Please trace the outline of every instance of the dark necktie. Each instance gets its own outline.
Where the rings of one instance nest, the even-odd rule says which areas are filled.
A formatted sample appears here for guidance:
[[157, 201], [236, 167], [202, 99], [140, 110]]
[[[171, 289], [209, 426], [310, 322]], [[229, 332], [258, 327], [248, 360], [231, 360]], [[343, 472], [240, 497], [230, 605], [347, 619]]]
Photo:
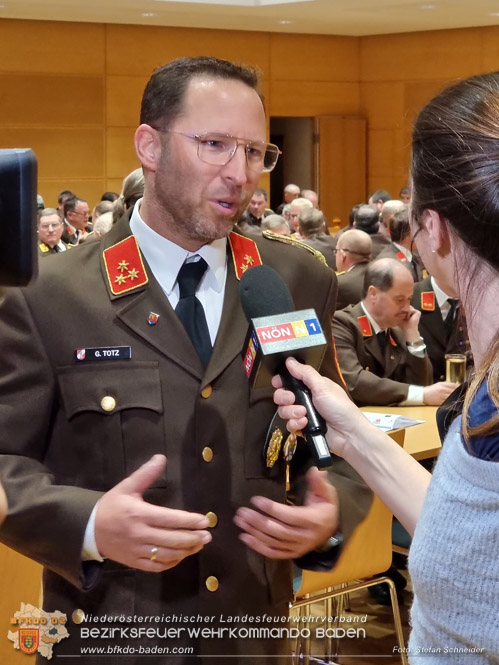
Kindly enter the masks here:
[[380, 348], [382, 355], [386, 354], [385, 353], [387, 342], [387, 335], [386, 331], [381, 331], [377, 333], [377, 337]]
[[455, 317], [456, 311], [458, 307], [458, 299], [448, 298], [447, 302], [450, 304], [450, 307], [447, 315], [444, 321], [444, 326], [447, 340], [449, 339], [452, 333], [453, 326]]
[[202, 304], [196, 297], [196, 291], [207, 267], [206, 261], [202, 258], [198, 261], [183, 264], [178, 274], [177, 280], [179, 287], [179, 301], [175, 309], [178, 316], [190, 338], [205, 368], [207, 366], [212, 350], [211, 340], [204, 310]]

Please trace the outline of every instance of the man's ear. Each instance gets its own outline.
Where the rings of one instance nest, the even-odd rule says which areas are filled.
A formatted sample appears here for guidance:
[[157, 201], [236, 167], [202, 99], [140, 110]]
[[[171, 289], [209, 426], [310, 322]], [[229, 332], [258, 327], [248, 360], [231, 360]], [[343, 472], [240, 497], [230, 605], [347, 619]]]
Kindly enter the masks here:
[[134, 139], [136, 152], [140, 162], [144, 168], [150, 171], [156, 171], [160, 159], [162, 148], [159, 132], [147, 124], [141, 124], [136, 130]]
[[447, 255], [450, 250], [450, 236], [448, 228], [447, 221], [436, 211], [428, 209], [424, 211], [421, 220], [428, 234], [430, 245], [430, 249], [433, 253], [438, 252], [443, 255]]

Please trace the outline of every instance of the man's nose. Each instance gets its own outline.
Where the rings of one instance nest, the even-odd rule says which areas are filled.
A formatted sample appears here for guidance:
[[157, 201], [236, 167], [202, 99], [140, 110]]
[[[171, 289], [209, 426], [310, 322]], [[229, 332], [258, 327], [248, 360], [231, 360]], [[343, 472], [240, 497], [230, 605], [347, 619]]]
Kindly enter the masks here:
[[224, 167], [224, 176], [229, 178], [239, 184], [244, 184], [248, 179], [248, 167], [246, 153], [246, 146], [239, 144], [234, 154], [227, 164]]

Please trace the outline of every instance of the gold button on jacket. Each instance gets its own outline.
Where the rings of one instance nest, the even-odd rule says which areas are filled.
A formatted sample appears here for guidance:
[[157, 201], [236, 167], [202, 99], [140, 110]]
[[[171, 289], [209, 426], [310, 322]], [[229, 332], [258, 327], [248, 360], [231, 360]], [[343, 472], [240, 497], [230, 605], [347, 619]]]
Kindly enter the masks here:
[[206, 587], [210, 592], [214, 592], [218, 590], [219, 586], [219, 582], [217, 578], [214, 576], [210, 576], [206, 579], [205, 583]]
[[102, 398], [101, 403], [101, 408], [106, 412], [110, 412], [114, 410], [116, 406], [116, 400], [111, 396], [107, 395]]

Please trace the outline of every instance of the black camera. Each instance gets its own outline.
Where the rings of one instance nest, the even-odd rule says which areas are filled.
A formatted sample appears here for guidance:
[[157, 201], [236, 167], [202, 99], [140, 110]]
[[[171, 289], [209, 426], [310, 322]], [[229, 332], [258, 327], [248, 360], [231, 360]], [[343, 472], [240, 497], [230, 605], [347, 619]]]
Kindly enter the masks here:
[[37, 223], [37, 159], [32, 149], [0, 149], [0, 286], [23, 286], [28, 284], [37, 273], [36, 227]]

